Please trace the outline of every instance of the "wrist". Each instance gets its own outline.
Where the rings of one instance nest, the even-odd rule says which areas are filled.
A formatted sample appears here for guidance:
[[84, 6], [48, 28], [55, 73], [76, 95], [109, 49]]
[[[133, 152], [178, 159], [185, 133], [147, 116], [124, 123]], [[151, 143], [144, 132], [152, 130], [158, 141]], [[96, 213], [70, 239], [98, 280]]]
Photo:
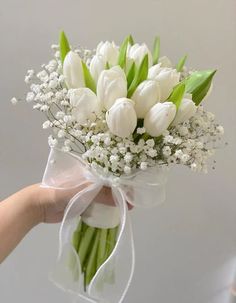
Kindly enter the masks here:
[[34, 184], [23, 189], [22, 191], [25, 196], [25, 206], [29, 219], [29, 221], [32, 226], [32, 227], [42, 222], [43, 222], [43, 216], [44, 218], [43, 210], [39, 201], [40, 193], [40, 189], [38, 184]]

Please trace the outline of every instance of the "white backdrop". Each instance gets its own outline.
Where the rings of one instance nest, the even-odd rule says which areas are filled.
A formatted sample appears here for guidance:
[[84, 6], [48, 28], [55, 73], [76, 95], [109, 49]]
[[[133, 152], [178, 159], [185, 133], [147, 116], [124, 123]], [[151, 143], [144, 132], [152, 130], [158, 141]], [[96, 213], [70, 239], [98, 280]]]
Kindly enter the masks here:
[[[132, 215], [136, 244], [137, 264], [134, 279], [125, 302], [136, 303], [146, 302], [179, 303], [226, 303], [233, 302], [228, 291], [236, 261], [236, 203], [235, 199], [236, 161], [236, 128], [235, 124], [236, 108], [235, 70], [236, 66], [236, 0], [230, 0], [171, 0], [121, 0], [117, 1], [107, 0], [70, 0], [66, 1], [52, 0], [9, 0], [1, 1], [0, 10], [0, 186], [0, 200], [24, 186], [40, 181], [48, 155], [47, 134], [39, 127], [44, 118], [37, 112], [32, 112], [31, 106], [25, 104], [14, 107], [8, 102], [13, 95], [24, 96], [25, 88], [23, 81], [25, 72], [29, 67], [37, 68], [49, 59], [51, 43], [57, 42], [58, 33], [62, 28], [66, 31], [72, 43], [93, 47], [102, 39], [113, 39], [119, 44], [128, 33], [133, 34], [137, 41], [146, 41], [150, 46], [153, 36], [159, 33], [162, 44], [162, 55], [166, 54], [175, 62], [185, 53], [189, 54], [189, 66], [199, 69], [210, 68], [218, 68], [214, 84], [214, 90], [206, 106], [216, 114], [219, 120], [225, 127], [226, 133], [225, 140], [229, 142], [228, 148], [220, 149], [215, 157], [217, 162], [215, 171], [210, 170], [208, 175], [194, 174], [183, 168], [177, 168], [172, 171], [169, 178], [167, 202], [162, 206], [151, 210], [133, 210]], [[16, 302], [53, 303], [71, 302], [70, 298], [50, 283], [46, 277], [56, 255], [59, 225], [40, 225], [27, 236], [12, 254], [0, 267], [0, 302], [7, 303]]]

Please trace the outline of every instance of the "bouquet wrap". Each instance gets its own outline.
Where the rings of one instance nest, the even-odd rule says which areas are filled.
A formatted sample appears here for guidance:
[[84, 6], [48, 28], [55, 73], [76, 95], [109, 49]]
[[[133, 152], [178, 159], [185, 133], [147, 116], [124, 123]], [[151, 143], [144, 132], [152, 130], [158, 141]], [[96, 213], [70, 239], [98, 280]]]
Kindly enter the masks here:
[[[71, 153], [65, 153], [57, 149], [51, 149], [51, 150], [41, 186], [65, 190], [76, 188], [81, 186], [89, 182], [89, 185], [73, 196], [66, 209], [60, 229], [59, 238], [59, 249], [57, 262], [54, 270], [51, 275], [51, 279], [56, 285], [65, 290], [77, 294], [91, 302], [102, 302], [117, 303], [122, 301], [129, 287], [134, 270], [135, 258], [134, 243], [131, 223], [127, 205], [128, 202], [136, 207], [146, 207], [156, 205], [165, 201], [165, 189], [167, 170], [164, 168], [156, 167], [150, 168], [144, 171], [139, 171], [135, 174], [125, 177], [116, 177], [111, 174], [105, 174], [94, 170], [90, 167], [77, 156]], [[92, 202], [103, 186], [107, 186], [111, 188], [115, 203], [119, 209], [120, 215], [120, 222], [117, 240], [116, 244], [111, 254], [105, 262], [100, 266], [92, 280], [86, 292], [84, 292], [82, 279], [78, 279], [82, 273], [79, 257], [71, 242], [73, 233], [78, 223], [79, 218]], [[111, 227], [107, 224], [107, 228]]]

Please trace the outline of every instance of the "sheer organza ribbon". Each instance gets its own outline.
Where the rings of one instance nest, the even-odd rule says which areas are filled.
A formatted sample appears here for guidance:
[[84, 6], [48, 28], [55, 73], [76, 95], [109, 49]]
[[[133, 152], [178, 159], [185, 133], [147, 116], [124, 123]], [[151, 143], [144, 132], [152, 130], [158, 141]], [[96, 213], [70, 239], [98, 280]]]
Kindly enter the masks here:
[[[68, 190], [82, 187], [84, 188], [74, 195], [70, 201], [65, 211], [59, 234], [59, 250], [57, 262], [50, 278], [59, 287], [66, 291], [74, 293], [90, 302], [113, 303], [120, 303], [122, 302], [129, 287], [134, 272], [135, 260], [134, 243], [131, 223], [127, 205], [127, 201], [134, 206], [147, 207], [159, 204], [165, 201], [165, 187], [167, 176], [167, 170], [162, 167], [156, 167], [150, 168], [144, 171], [139, 171], [131, 176], [117, 177], [111, 174], [106, 174], [101, 170], [97, 169], [93, 169], [89, 166], [79, 157], [71, 153], [66, 153], [56, 149], [51, 149], [41, 186], [64, 190]], [[78, 255], [73, 246], [71, 241], [73, 233], [77, 227], [80, 216], [92, 202], [103, 186], [107, 186], [111, 188], [115, 203], [120, 212], [120, 224], [117, 241], [114, 250], [105, 262], [99, 268], [85, 292], [83, 286], [83, 279], [79, 278], [82, 274]], [[88, 186], [83, 187], [87, 182]]]

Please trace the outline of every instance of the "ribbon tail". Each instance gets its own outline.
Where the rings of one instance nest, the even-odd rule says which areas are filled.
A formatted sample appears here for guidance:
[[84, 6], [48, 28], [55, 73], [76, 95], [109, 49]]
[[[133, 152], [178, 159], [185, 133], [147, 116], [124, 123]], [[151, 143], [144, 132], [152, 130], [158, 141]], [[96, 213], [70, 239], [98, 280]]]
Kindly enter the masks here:
[[66, 209], [60, 229], [59, 236], [59, 249], [57, 261], [55, 265], [54, 269], [50, 275], [50, 280], [58, 287], [64, 290], [78, 295], [86, 299], [91, 302], [95, 302], [91, 299], [85, 294], [83, 289], [83, 280], [79, 257], [76, 251], [73, 246], [72, 241], [72, 237], [75, 230], [78, 224], [81, 215], [94, 199], [103, 186], [99, 183], [94, 183], [78, 193], [71, 199]]
[[120, 210], [120, 224], [117, 241], [113, 251], [109, 257], [101, 266], [93, 278], [88, 289], [89, 296], [98, 302], [108, 303], [121, 303], [123, 300], [127, 292], [131, 282], [134, 271], [135, 263], [135, 255], [133, 234], [125, 196], [121, 188], [115, 188], [112, 188], [114, 199], [116, 204]]

